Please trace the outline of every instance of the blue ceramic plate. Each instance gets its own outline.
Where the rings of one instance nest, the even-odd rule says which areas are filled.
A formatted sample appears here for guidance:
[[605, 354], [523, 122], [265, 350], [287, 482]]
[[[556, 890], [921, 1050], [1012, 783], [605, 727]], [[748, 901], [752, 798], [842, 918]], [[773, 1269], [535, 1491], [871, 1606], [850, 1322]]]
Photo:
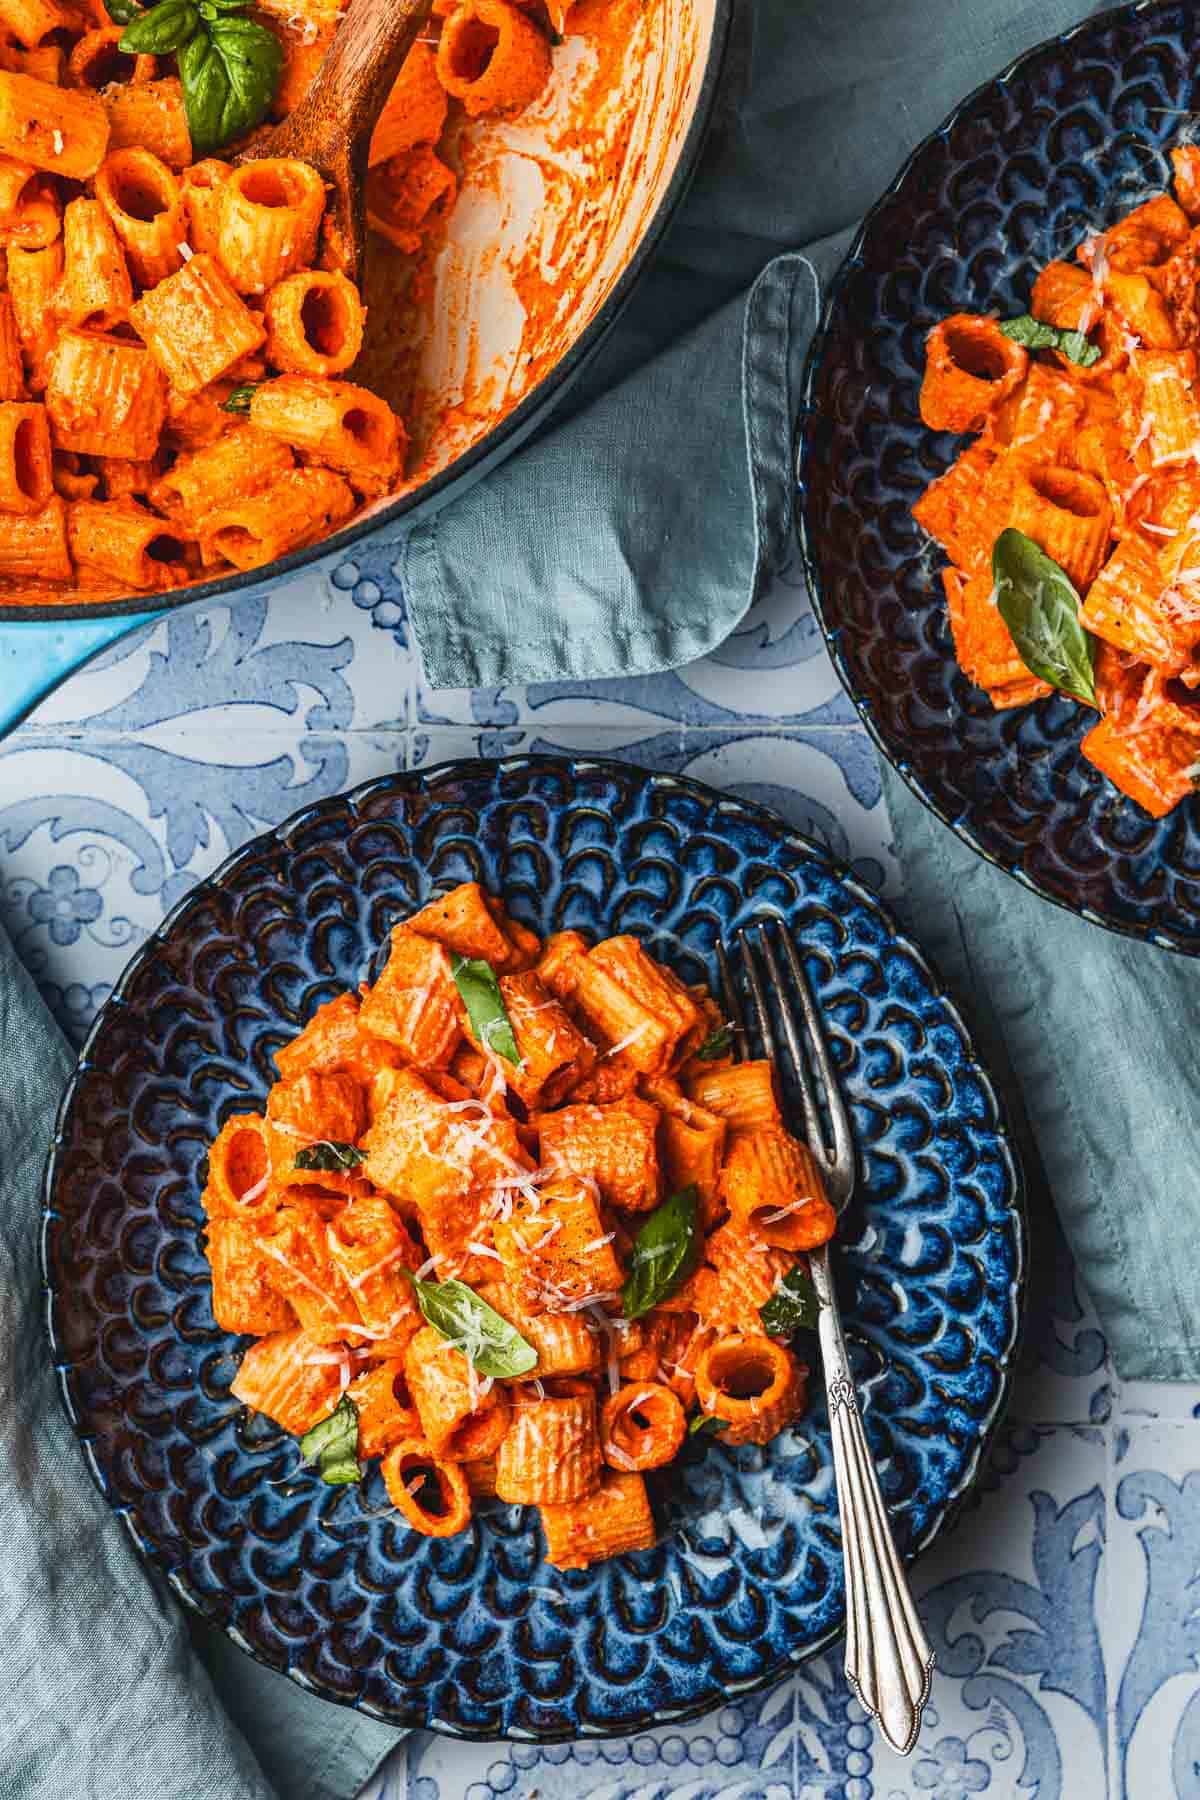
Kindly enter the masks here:
[[998, 714], [955, 663], [938, 570], [944, 560], [912, 521], [909, 508], [928, 483], [951, 463], [963, 440], [928, 432], [917, 417], [925, 333], [955, 310], [1024, 313], [1037, 270], [1169, 183], [1168, 150], [1200, 102], [1194, 81], [1200, 39], [1200, 13], [1178, 0], [1106, 12], [1033, 51], [971, 97], [922, 145], [868, 218], [838, 278], [808, 362], [800, 453], [802, 531], [810, 588], [837, 670], [879, 746], [924, 802], [975, 849], [1052, 901], [1119, 932], [1200, 955], [1200, 801], [1188, 800], [1162, 821], [1153, 821], [1077, 754], [1090, 714], [1058, 697]]
[[323, 1002], [367, 973], [391, 924], [447, 884], [478, 877], [537, 930], [635, 931], [688, 978], [715, 981], [714, 943], [757, 912], [782, 913], [801, 935], [851, 1104], [864, 1170], [840, 1243], [849, 1329], [869, 1433], [901, 1543], [911, 1555], [926, 1545], [964, 1497], [1005, 1400], [1021, 1305], [1024, 1245], [1018, 1174], [993, 1093], [957, 1015], [923, 960], [875, 903], [820, 850], [767, 813], [687, 782], [613, 763], [520, 757], [392, 776], [311, 808], [242, 850], [188, 896], [134, 961], [94, 1027], [63, 1105], [48, 1171], [44, 1258], [51, 1337], [65, 1402], [97, 1481], [138, 1545], [187, 1601], [254, 1655], [316, 1690], [392, 1722], [466, 1736], [552, 1738], [625, 1733], [695, 1713], [766, 1681], [829, 1642], [843, 1628], [844, 1596], [827, 1419], [823, 1403], [764, 1450], [695, 1439], [656, 1497], [664, 1533], [658, 1548], [575, 1574], [545, 1567], [535, 1509], [497, 1506], [452, 1540], [420, 1539], [399, 1522], [375, 1470], [360, 1488], [330, 1489], [299, 1465], [295, 1442], [230, 1399], [241, 1344], [215, 1327], [201, 1241], [200, 1164], [227, 1115], [261, 1103], [273, 1078], [271, 1055]]

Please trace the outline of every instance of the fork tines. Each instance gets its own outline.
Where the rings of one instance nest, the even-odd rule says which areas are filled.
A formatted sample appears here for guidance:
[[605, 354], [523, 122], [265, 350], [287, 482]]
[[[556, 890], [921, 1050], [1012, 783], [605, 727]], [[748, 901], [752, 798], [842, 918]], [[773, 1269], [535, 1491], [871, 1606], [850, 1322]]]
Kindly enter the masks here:
[[[782, 919], [771, 917], [756, 920], [738, 930], [733, 940], [750, 994], [755, 1028], [767, 1058], [780, 1067], [776, 1027], [777, 1018], [799, 1091], [806, 1141], [824, 1176], [831, 1203], [840, 1208], [851, 1193], [854, 1173], [854, 1149], [848, 1114], [840, 1092], [823, 1021], [792, 934]], [[716, 952], [738, 1059], [748, 1056], [750, 1036], [734, 966], [723, 945]], [[827, 1143], [820, 1102], [822, 1096], [832, 1142]], [[819, 1097], [814, 1076], [822, 1089]]]

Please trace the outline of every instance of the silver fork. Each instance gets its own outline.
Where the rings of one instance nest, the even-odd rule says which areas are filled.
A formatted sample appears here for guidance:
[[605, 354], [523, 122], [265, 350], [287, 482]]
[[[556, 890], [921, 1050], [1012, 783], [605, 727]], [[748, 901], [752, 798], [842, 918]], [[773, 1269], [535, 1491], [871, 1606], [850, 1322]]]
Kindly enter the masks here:
[[[914, 1748], [929, 1693], [934, 1657], [923, 1631], [889, 1525], [854, 1388], [830, 1266], [827, 1245], [808, 1256], [819, 1306], [818, 1329], [824, 1371], [843, 1544], [847, 1605], [845, 1671], [865, 1710], [876, 1718], [888, 1742], [903, 1755]], [[789, 998], [772, 932], [760, 921], [736, 933], [765, 1055], [778, 1067], [775, 1033], [759, 959], [776, 994], [780, 1021], [800, 1090], [804, 1135], [823, 1176], [829, 1200], [839, 1216], [849, 1202], [854, 1188], [856, 1158], [847, 1110], [840, 1093], [821, 1018], [794, 941], [782, 921], [773, 920], [802, 1015], [803, 1033]], [[746, 1057], [748, 1040], [739, 990], [723, 946], [718, 945], [718, 960], [738, 1059]], [[819, 1077], [834, 1141], [827, 1147], [812, 1069]]]

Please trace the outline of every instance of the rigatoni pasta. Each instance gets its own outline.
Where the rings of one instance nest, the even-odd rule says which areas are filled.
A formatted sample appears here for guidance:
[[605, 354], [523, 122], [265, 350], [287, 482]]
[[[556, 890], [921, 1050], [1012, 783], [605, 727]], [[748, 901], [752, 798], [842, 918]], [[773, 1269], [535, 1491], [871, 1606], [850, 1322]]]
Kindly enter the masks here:
[[1153, 196], [1036, 275], [1028, 314], [1006, 321], [983, 315], [955, 315], [929, 332], [919, 410], [931, 429], [979, 434], [914, 505], [914, 517], [950, 558], [941, 574], [955, 654], [963, 670], [998, 710], [1021, 706], [1059, 690], [1095, 712], [1081, 754], [1145, 810], [1158, 818], [1195, 790], [1200, 762], [1200, 555], [1194, 521], [1200, 509], [1200, 322], [1194, 304], [1195, 233], [1200, 207], [1196, 149], [1184, 144], [1172, 151], [1176, 193]]
[[[780, 1290], [805, 1279], [804, 1254], [832, 1236], [835, 1220], [810, 1153], [784, 1129], [768, 1064], [730, 1062], [727, 1030], [709, 996], [684, 985], [629, 935], [592, 945], [578, 932], [542, 941], [475, 882], [463, 882], [394, 926], [378, 980], [325, 1002], [276, 1059], [279, 1074], [262, 1111], [233, 1114], [212, 1146], [204, 1198], [217, 1323], [257, 1337], [233, 1391], [301, 1436], [318, 1423], [358, 1448], [328, 1479], [353, 1480], [377, 1456], [390, 1500], [411, 1530], [440, 1537], [467, 1529], [478, 1501], [538, 1506], [551, 1562], [567, 1569], [651, 1546], [656, 1532], [643, 1473], [672, 1463], [697, 1428], [731, 1445], [766, 1442], [802, 1411], [807, 1372], [788, 1345]], [[598, 1072], [624, 1053], [607, 1039], [615, 1005], [635, 1009], [653, 1074], [630, 1067], [630, 1086], [613, 1100], [593, 1100]], [[193, 478], [158, 496], [182, 520], [203, 516], [207, 496], [237, 476], [224, 439], [190, 460]], [[591, 964], [604, 975], [598, 1033], [582, 1004]], [[691, 1099], [678, 1077], [685, 1071], [710, 1104]], [[545, 1037], [565, 1035], [565, 1061]]]

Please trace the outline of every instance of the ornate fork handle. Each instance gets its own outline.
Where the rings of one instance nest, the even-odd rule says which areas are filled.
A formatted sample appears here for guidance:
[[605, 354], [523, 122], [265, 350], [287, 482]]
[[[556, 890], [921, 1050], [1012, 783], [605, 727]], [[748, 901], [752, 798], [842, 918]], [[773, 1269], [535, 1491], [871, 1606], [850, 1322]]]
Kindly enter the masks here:
[[843, 1542], [847, 1595], [845, 1671], [865, 1709], [877, 1719], [887, 1740], [903, 1755], [915, 1745], [930, 1687], [934, 1656], [923, 1631], [891, 1533], [852, 1380], [826, 1247], [811, 1254], [810, 1265], [820, 1307], [818, 1329], [822, 1351]]

